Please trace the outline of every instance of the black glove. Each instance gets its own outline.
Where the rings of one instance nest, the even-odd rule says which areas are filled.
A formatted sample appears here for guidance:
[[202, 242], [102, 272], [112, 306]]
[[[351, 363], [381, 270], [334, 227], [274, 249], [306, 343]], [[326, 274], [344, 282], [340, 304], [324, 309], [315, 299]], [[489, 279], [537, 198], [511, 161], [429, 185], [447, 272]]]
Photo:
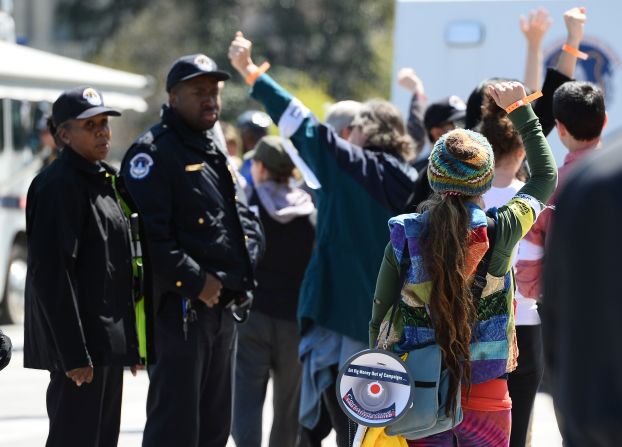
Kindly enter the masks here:
[[12, 344], [10, 338], [6, 335], [0, 330], [0, 370], [4, 369], [9, 363], [11, 358]]

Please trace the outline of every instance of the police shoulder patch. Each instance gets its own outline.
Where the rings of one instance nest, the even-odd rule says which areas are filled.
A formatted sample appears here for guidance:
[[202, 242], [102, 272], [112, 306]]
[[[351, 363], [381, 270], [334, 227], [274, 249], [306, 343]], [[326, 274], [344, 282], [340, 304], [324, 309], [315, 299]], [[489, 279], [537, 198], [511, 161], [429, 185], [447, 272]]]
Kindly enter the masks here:
[[142, 152], [133, 156], [129, 163], [129, 173], [132, 178], [137, 179], [142, 179], [148, 176], [150, 172], [151, 168], [154, 164], [152, 157], [148, 154]]
[[144, 145], [152, 144], [154, 140], [154, 136], [152, 131], [148, 131], [146, 132], [140, 136], [136, 142], [138, 144], [146, 144]]

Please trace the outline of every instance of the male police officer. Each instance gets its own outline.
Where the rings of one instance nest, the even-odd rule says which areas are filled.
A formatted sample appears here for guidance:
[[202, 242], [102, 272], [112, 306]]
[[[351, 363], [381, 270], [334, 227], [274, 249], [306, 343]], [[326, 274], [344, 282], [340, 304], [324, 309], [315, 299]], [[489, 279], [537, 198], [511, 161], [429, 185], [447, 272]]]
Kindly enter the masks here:
[[220, 111], [220, 90], [230, 74], [219, 70], [214, 61], [201, 53], [179, 58], [169, 71], [166, 82], [169, 104], [163, 106], [161, 122], [153, 127], [131, 146], [124, 158], [122, 172], [144, 218], [155, 280], [155, 325], [157, 362], [149, 368], [150, 385], [147, 404], [147, 419], [142, 446], [225, 446], [229, 435], [231, 407], [231, 353], [233, 338], [233, 319], [224, 310], [226, 306], [244, 296], [254, 286], [253, 269], [263, 249], [263, 235], [257, 219], [249, 210], [243, 193], [237, 184], [233, 169], [228, 163], [225, 149], [212, 132]]

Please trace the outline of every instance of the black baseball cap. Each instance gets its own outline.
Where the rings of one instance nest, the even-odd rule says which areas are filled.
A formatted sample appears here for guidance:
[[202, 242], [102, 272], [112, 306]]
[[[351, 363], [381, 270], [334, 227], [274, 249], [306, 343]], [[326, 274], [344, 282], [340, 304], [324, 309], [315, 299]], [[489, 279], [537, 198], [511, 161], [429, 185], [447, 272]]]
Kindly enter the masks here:
[[441, 124], [448, 122], [452, 122], [464, 120], [466, 113], [466, 105], [462, 99], [454, 95], [443, 99], [443, 100], [430, 104], [426, 110], [424, 116], [424, 125], [428, 133], [432, 127], [440, 127]]
[[55, 126], [59, 126], [68, 120], [73, 119], [84, 119], [92, 117], [96, 115], [103, 114], [114, 116], [121, 116], [120, 112], [104, 105], [103, 97], [100, 91], [88, 86], [80, 86], [63, 92], [57, 99], [52, 106], [52, 117]]
[[166, 83], [166, 91], [170, 92], [171, 88], [179, 82], [203, 75], [208, 75], [213, 77], [219, 81], [224, 81], [228, 80], [232, 77], [228, 72], [220, 70], [214, 60], [203, 54], [192, 54], [177, 59], [173, 64], [167, 76]]

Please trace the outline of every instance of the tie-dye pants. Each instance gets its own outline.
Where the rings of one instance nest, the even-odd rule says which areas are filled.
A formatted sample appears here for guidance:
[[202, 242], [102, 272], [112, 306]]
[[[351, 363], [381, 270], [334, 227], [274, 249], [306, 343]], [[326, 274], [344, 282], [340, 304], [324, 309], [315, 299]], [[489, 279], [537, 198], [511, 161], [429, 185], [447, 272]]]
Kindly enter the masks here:
[[464, 415], [462, 423], [452, 430], [437, 434], [420, 440], [412, 441], [408, 441], [408, 447], [453, 447], [457, 445], [459, 447], [508, 447], [511, 430], [511, 410], [489, 411], [479, 411], [467, 409], [463, 409]]

